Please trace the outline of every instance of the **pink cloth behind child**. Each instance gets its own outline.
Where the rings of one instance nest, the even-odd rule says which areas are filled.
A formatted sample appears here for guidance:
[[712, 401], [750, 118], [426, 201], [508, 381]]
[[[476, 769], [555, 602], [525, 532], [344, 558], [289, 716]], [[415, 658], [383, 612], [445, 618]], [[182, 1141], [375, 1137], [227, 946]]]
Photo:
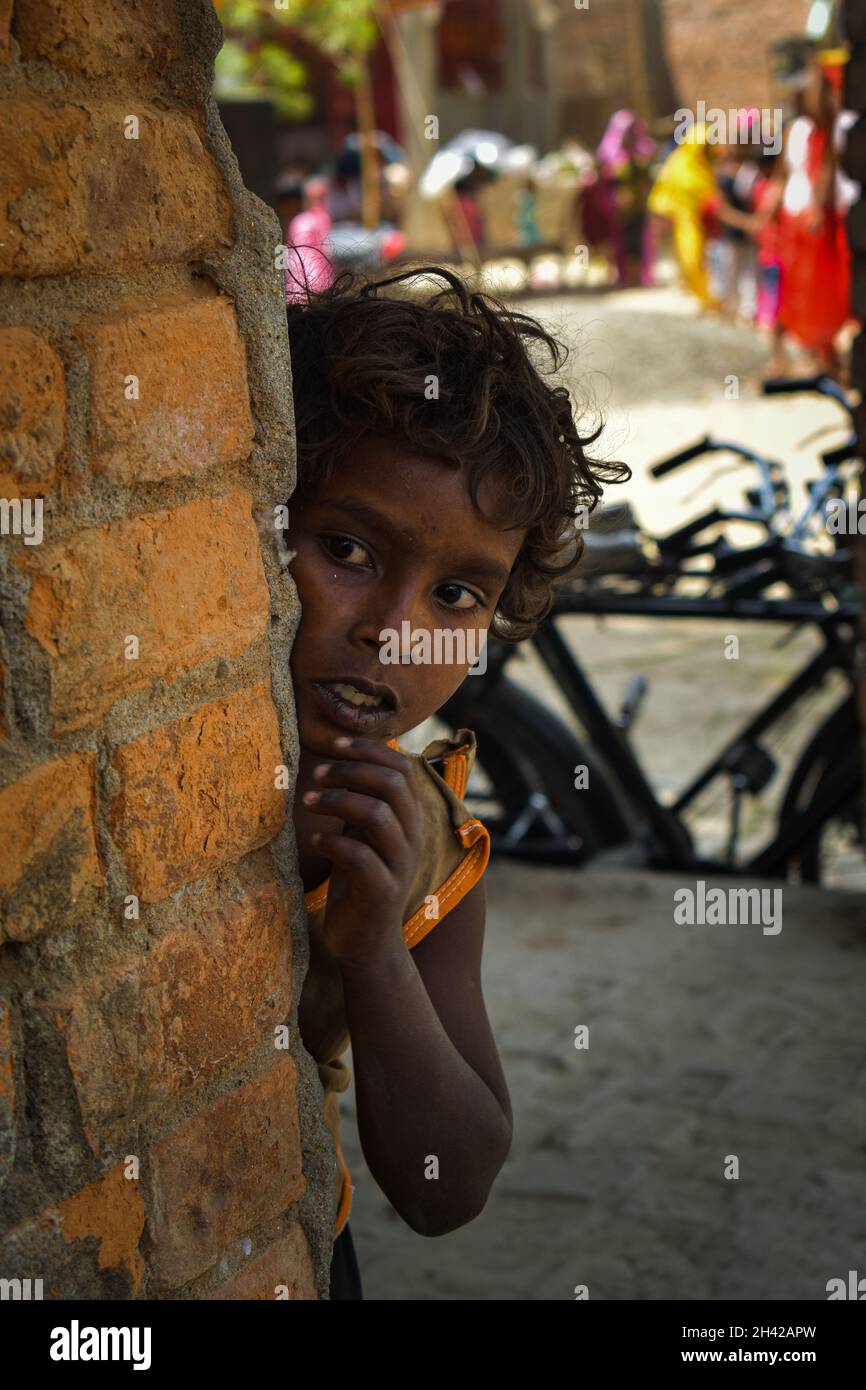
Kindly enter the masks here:
[[286, 303], [306, 300], [307, 293], [323, 290], [333, 283], [334, 273], [325, 251], [325, 241], [332, 224], [331, 218], [326, 208], [318, 204], [296, 215], [288, 225], [285, 238], [288, 252], [285, 280]]

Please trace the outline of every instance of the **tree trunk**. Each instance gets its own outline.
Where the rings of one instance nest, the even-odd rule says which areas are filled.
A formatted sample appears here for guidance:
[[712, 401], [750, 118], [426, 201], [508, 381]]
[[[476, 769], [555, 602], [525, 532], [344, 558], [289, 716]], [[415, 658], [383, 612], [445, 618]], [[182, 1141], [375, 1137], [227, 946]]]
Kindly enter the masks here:
[[365, 228], [375, 228], [380, 222], [379, 171], [377, 152], [374, 145], [375, 115], [369, 67], [366, 55], [360, 55], [358, 60], [360, 73], [356, 89], [356, 105], [361, 163], [362, 191], [362, 220]]

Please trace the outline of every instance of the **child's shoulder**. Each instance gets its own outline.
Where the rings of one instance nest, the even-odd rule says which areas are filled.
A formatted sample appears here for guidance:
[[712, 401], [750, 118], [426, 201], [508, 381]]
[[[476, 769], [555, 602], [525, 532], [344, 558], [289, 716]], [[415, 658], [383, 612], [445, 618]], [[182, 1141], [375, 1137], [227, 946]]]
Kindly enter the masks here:
[[422, 817], [423, 831], [418, 865], [404, 920], [404, 937], [411, 948], [477, 883], [487, 866], [490, 850], [490, 836], [484, 824], [469, 812], [463, 799], [477, 751], [476, 737], [472, 729], [460, 728], [454, 735], [429, 742], [419, 754], [400, 747], [397, 739], [389, 742], [409, 759]]

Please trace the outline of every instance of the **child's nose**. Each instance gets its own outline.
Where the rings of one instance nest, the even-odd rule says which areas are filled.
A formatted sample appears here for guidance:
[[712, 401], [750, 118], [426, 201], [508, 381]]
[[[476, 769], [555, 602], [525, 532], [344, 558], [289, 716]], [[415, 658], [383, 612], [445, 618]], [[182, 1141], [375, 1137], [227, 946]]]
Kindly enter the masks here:
[[417, 593], [404, 589], [379, 595], [366, 610], [363, 620], [358, 624], [354, 636], [379, 650], [393, 633], [401, 640], [404, 633], [429, 626], [431, 619], [424, 601]]
[[416, 584], [405, 581], [400, 583], [377, 586], [377, 592], [370, 595], [370, 607], [367, 614], [371, 627], [375, 627], [377, 633], [386, 628], [399, 628], [404, 621], [414, 626], [423, 626], [430, 623], [430, 615], [425, 602], [425, 597]]

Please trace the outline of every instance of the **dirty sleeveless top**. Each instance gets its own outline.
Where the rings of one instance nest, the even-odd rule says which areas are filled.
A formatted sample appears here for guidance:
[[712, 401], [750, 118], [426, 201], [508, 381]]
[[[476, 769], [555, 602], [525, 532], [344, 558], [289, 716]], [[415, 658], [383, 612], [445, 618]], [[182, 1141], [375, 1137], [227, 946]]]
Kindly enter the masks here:
[[[421, 814], [422, 840], [417, 869], [403, 914], [403, 940], [411, 951], [478, 882], [489, 861], [490, 835], [482, 823], [469, 815], [461, 799], [476, 756], [476, 740], [473, 731], [461, 728], [454, 737], [434, 740], [419, 755], [400, 748], [396, 739], [387, 742], [409, 759]], [[337, 1212], [335, 1240], [348, 1220], [352, 1202], [353, 1186], [340, 1141], [339, 1095], [349, 1086], [350, 1072], [341, 1057], [350, 1045], [340, 971], [322, 946], [319, 930], [324, 917], [329, 880], [304, 894], [310, 944], [310, 962], [302, 993], [302, 1008], [316, 1023], [308, 1030], [316, 1036], [303, 1040], [316, 1061], [324, 1092], [324, 1118], [335, 1144], [337, 1160], [336, 1173]]]

